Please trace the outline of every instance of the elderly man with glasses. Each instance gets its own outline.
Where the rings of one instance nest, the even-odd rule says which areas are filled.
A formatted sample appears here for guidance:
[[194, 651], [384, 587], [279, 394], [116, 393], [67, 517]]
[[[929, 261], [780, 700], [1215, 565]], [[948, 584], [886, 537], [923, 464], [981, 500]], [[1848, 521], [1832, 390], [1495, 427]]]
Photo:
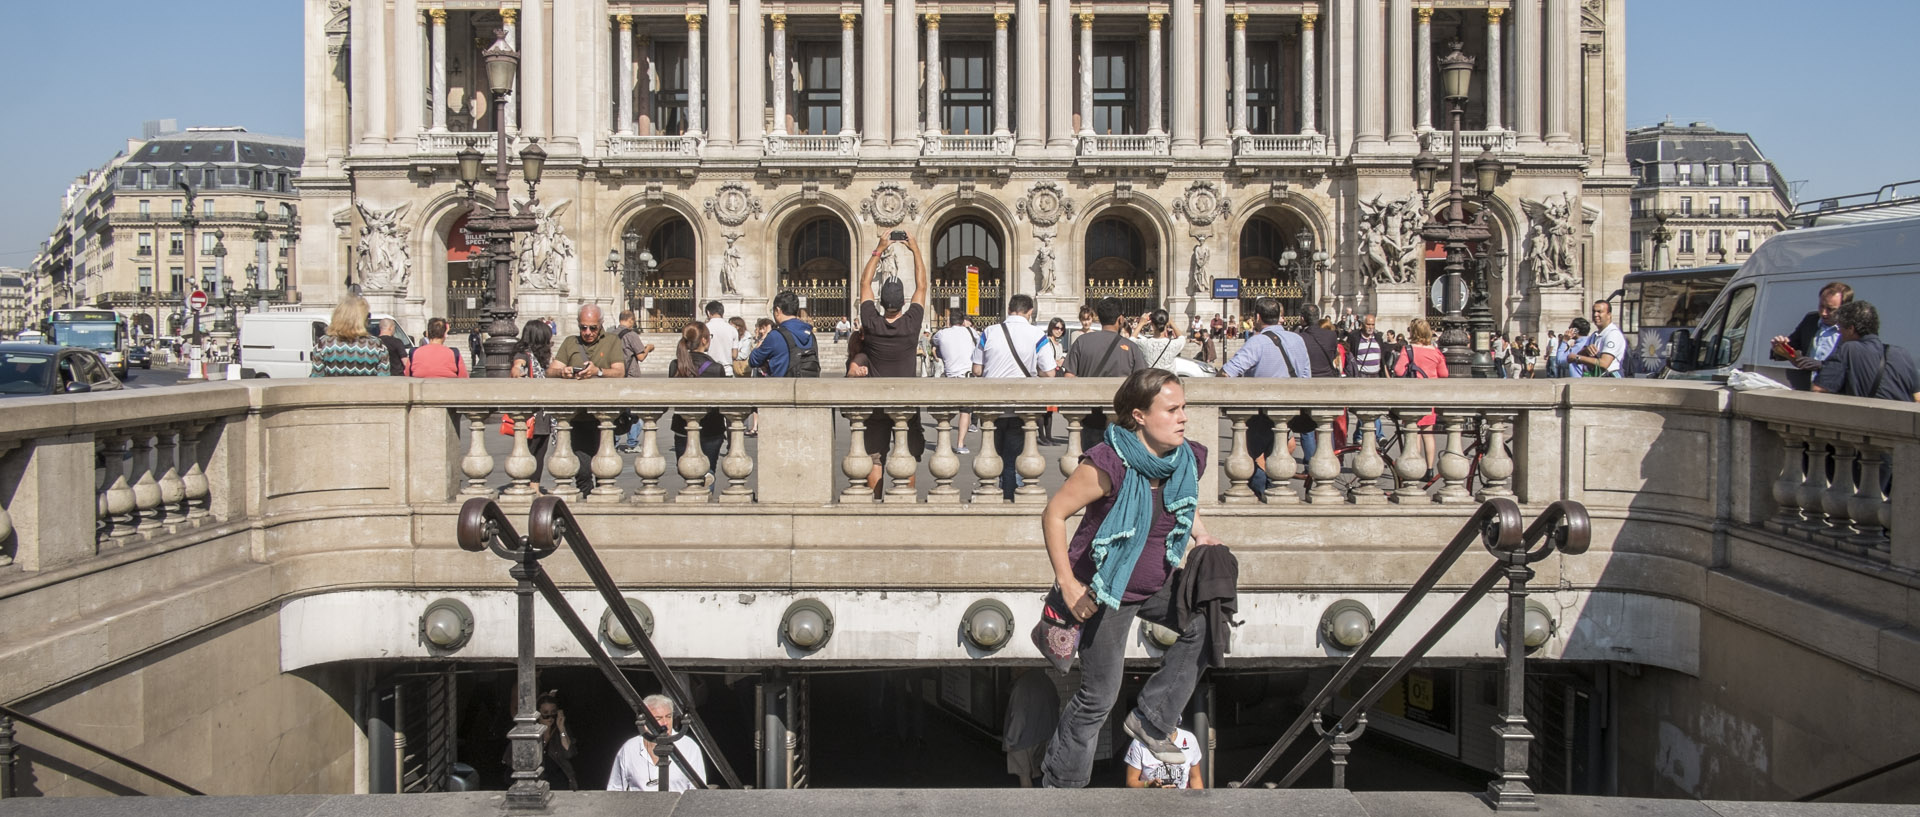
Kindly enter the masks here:
[[[602, 310], [597, 305], [589, 304], [580, 308], [578, 315], [578, 334], [565, 339], [554, 355], [547, 371], [548, 378], [571, 379], [619, 378], [625, 375], [625, 352], [619, 339], [605, 329]], [[590, 468], [584, 467], [598, 451], [599, 433], [597, 425], [585, 411], [580, 411], [572, 418], [571, 445], [583, 464], [575, 476], [575, 483], [584, 494], [592, 489], [594, 481]]]

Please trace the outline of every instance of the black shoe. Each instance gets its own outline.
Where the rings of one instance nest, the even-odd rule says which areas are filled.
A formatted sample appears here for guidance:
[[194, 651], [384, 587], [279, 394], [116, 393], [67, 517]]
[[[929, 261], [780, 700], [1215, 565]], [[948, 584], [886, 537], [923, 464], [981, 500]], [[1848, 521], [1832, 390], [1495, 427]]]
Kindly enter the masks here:
[[1149, 735], [1136, 710], [1129, 713], [1123, 724], [1125, 731], [1144, 746], [1163, 764], [1185, 764], [1188, 759], [1183, 750], [1167, 736], [1156, 737]]

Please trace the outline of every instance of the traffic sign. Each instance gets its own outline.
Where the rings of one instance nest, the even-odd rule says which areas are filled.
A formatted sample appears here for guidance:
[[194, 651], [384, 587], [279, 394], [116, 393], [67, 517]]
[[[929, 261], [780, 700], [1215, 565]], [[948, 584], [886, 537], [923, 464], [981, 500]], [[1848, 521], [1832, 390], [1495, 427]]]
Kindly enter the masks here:
[[1212, 280], [1213, 298], [1224, 300], [1238, 298], [1240, 293], [1240, 280], [1236, 278], [1217, 278]]
[[192, 310], [197, 311], [203, 310], [206, 306], [208, 302], [208, 297], [204, 291], [199, 290], [195, 290], [188, 296], [188, 305]]

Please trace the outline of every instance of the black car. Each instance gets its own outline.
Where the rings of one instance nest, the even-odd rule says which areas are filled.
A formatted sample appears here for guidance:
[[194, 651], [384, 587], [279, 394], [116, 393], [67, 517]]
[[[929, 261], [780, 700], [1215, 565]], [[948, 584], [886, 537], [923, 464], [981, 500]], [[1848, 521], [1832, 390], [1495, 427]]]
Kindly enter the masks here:
[[85, 349], [48, 344], [12, 342], [0, 344], [0, 397], [41, 396], [119, 390], [124, 387], [97, 352]]
[[128, 352], [128, 365], [150, 370], [152, 365], [152, 349], [143, 345], [137, 345], [130, 348]]

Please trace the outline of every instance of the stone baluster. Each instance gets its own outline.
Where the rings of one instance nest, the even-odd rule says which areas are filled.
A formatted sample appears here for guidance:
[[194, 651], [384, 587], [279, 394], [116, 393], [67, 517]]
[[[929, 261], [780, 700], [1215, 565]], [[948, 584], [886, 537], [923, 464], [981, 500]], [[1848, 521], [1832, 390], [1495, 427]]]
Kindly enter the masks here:
[[1391, 496], [1391, 501], [1397, 504], [1420, 503], [1432, 501], [1426, 494], [1423, 479], [1427, 468], [1417, 437], [1419, 433], [1418, 421], [1428, 413], [1428, 409], [1412, 408], [1401, 408], [1393, 410], [1403, 443], [1401, 457], [1394, 462], [1394, 469], [1397, 485]]
[[1445, 447], [1440, 457], [1438, 471], [1443, 480], [1443, 486], [1434, 498], [1434, 502], [1444, 504], [1468, 502], [1473, 499], [1466, 483], [1469, 473], [1470, 459], [1465, 455], [1464, 440], [1464, 429], [1469, 415], [1459, 410], [1443, 412], [1439, 420], [1446, 429]]
[[[0, 503], [0, 545], [4, 544], [13, 534], [13, 526], [9, 511], [4, 505]], [[4, 460], [7, 455], [19, 445], [18, 441], [9, 440], [0, 442], [0, 460]], [[11, 565], [14, 561], [13, 550], [0, 546], [0, 566]], [[97, 497], [96, 508], [103, 504]]]
[[1248, 451], [1248, 421], [1257, 413], [1247, 409], [1224, 409], [1223, 413], [1229, 419], [1231, 427], [1231, 447], [1223, 463], [1223, 470], [1230, 484], [1221, 497], [1224, 504], [1257, 504], [1261, 498], [1250, 488], [1249, 481], [1255, 470], [1255, 461]]
[[137, 522], [135, 493], [130, 485], [131, 464], [129, 452], [130, 438], [126, 433], [120, 433], [106, 438], [101, 447], [101, 455], [106, 465], [107, 486], [104, 492], [104, 514], [109, 538], [123, 540], [134, 535]]
[[571, 502], [582, 498], [576, 479], [582, 465], [572, 446], [572, 429], [577, 415], [565, 410], [554, 413], [546, 466], [547, 474], [553, 478], [555, 485], [553, 494]]
[[993, 418], [988, 412], [975, 412], [974, 418], [977, 423], [982, 423], [982, 440], [973, 459], [972, 470], [977, 482], [971, 500], [973, 504], [1004, 503], [1003, 495], [998, 482], [1004, 464], [995, 444]]
[[1378, 440], [1374, 428], [1386, 412], [1378, 409], [1355, 409], [1360, 446], [1352, 461], [1351, 468], [1356, 477], [1348, 499], [1352, 504], [1377, 504], [1386, 502], [1386, 496], [1379, 486], [1379, 480], [1385, 469], [1385, 463], [1379, 451]]
[[1058, 469], [1063, 477], [1069, 477], [1077, 467], [1084, 452], [1082, 441], [1084, 418], [1081, 409], [1063, 408], [1059, 412], [1067, 425], [1065, 449], [1058, 461]]
[[1852, 520], [1856, 532], [1846, 540], [1851, 545], [1860, 548], [1869, 556], [1879, 553], [1890, 540], [1880, 517], [1882, 509], [1887, 505], [1881, 490], [1882, 449], [1864, 439], [1856, 447], [1860, 476], [1848, 504], [1848, 515]]
[[676, 503], [707, 503], [710, 499], [711, 484], [709, 480], [713, 464], [706, 455], [702, 443], [701, 420], [706, 412], [702, 409], [687, 407], [675, 409], [685, 417], [686, 443], [682, 454], [677, 463], [677, 471], [685, 483], [675, 498]]
[[1828, 485], [1828, 454], [1826, 442], [1810, 429], [1805, 438], [1807, 442], [1806, 477], [1799, 487], [1796, 504], [1800, 508], [1802, 519], [1793, 526], [1795, 530], [1808, 533], [1825, 529], [1828, 524], [1824, 508], [1824, 498]]
[[850, 483], [841, 493], [841, 502], [873, 502], [873, 489], [865, 484], [873, 464], [872, 455], [865, 449], [864, 432], [869, 412], [862, 410], [842, 411], [850, 426], [850, 447], [840, 466]]
[[1318, 427], [1312, 432], [1316, 437], [1316, 450], [1308, 465], [1308, 473], [1314, 480], [1306, 498], [1309, 503], [1323, 503], [1344, 502], [1346, 497], [1336, 482], [1342, 470], [1337, 450], [1335, 421], [1345, 413], [1343, 409], [1316, 408], [1309, 410]]
[[592, 415], [599, 425], [599, 441], [597, 449], [589, 464], [594, 480], [594, 485], [586, 501], [597, 503], [619, 502], [622, 498], [621, 490], [616, 483], [616, 479], [623, 469], [623, 463], [615, 442], [614, 424], [620, 413], [616, 410], [597, 410]]
[[[531, 479], [539, 464], [529, 449], [530, 433], [523, 427], [530, 423], [535, 412], [525, 410], [507, 410], [506, 414], [515, 427], [511, 445], [504, 467], [510, 482], [502, 492], [502, 496], [519, 497], [530, 497], [537, 492], [537, 486], [532, 484]], [[556, 430], [551, 436], [550, 447], [566, 452], [568, 457], [572, 457], [571, 449], [561, 425], [561, 418], [555, 417]], [[558, 480], [559, 486], [572, 491], [571, 470], [567, 479]], [[554, 468], [550, 457], [548, 469]]]
[[461, 471], [467, 481], [458, 492], [463, 496], [487, 496], [491, 493], [487, 487], [487, 482], [494, 468], [494, 458], [485, 448], [486, 436], [490, 431], [489, 420], [495, 415], [489, 411], [468, 412], [470, 440], [467, 452], [461, 461]]
[[1782, 533], [1804, 521], [1799, 509], [1799, 495], [1805, 476], [1808, 456], [1807, 441], [1805, 437], [1795, 432], [1791, 426], [1780, 424], [1767, 424], [1780, 437], [1782, 444], [1780, 473], [1772, 485], [1772, 497], [1776, 505], [1776, 511], [1765, 525]]
[[721, 411], [727, 422], [728, 438], [728, 449], [721, 460], [721, 472], [729, 482], [719, 495], [719, 501], [726, 503], [745, 503], [753, 501], [754, 493], [747, 483], [754, 468], [754, 459], [747, 454], [745, 419], [753, 412], [752, 408], [728, 408]]
[[150, 536], [156, 534], [162, 526], [160, 515], [161, 496], [159, 486], [154, 474], [154, 459], [156, 432], [152, 430], [141, 430], [133, 436], [134, 452], [134, 466], [140, 470], [140, 476], [132, 486], [138, 518], [137, 532]]
[[891, 485], [885, 490], [884, 501], [910, 503], [918, 501], [917, 490], [913, 480], [918, 468], [918, 463], [909, 447], [909, 423], [919, 423], [918, 408], [889, 410], [887, 414], [893, 425], [893, 443], [885, 462], [885, 473], [891, 480]]
[[928, 501], [932, 503], [958, 503], [961, 497], [959, 489], [953, 484], [953, 479], [959, 472], [959, 459], [953, 448], [953, 421], [958, 413], [956, 409], [930, 409], [936, 424], [936, 446], [933, 456], [929, 458], [928, 466], [935, 483], [928, 492]]
[[189, 520], [196, 523], [211, 516], [211, 486], [201, 464], [200, 442], [203, 434], [214, 422], [210, 420], [195, 420], [188, 423], [183, 427], [182, 446], [182, 456], [186, 466], [182, 479]]
[[1490, 412], [1483, 415], [1486, 428], [1485, 446], [1480, 464], [1480, 475], [1484, 483], [1476, 497], [1482, 501], [1495, 497], [1514, 498], [1510, 480], [1516, 465], [1507, 450], [1507, 443], [1511, 436], [1514, 414], [1497, 412]]
[[1823, 537], [1843, 541], [1859, 533], [1851, 523], [1850, 510], [1851, 500], [1855, 492], [1853, 469], [1856, 453], [1853, 440], [1837, 439], [1834, 445], [1834, 464], [1833, 473], [1827, 489], [1821, 497], [1821, 507], [1827, 516], [1828, 526], [1816, 532]]
[[164, 428], [159, 432], [158, 465], [161, 475], [158, 481], [161, 503], [160, 512], [162, 521], [172, 530], [177, 530], [186, 519], [184, 483], [179, 470], [180, 446], [180, 431], [176, 428]]
[[659, 446], [659, 423], [664, 413], [663, 409], [634, 409], [642, 428], [640, 450], [634, 461], [633, 469], [641, 481], [641, 487], [628, 498], [631, 503], [664, 503], [667, 492], [658, 484], [668, 468]]
[[1015, 461], [1016, 471], [1022, 479], [1022, 485], [1015, 490], [1015, 504], [1042, 503], [1047, 502], [1047, 491], [1038, 480], [1045, 470], [1045, 459], [1039, 452], [1038, 437], [1038, 421], [1045, 416], [1044, 410], [1036, 411], [1023, 411], [1019, 413], [1023, 426], [1023, 449]]

